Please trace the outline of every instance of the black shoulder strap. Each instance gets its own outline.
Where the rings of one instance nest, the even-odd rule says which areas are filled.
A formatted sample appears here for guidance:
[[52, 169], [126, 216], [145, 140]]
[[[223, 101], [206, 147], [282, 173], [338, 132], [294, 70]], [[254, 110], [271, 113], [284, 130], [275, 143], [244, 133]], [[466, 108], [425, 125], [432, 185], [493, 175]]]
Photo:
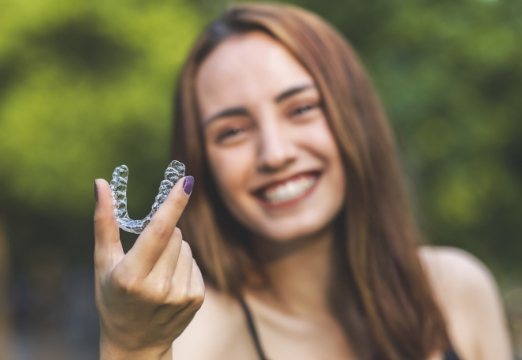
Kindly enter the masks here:
[[260, 360], [268, 360], [263, 351], [260, 340], [251, 311], [245, 301], [242, 297], [238, 297], [239, 302], [242, 308], [246, 318], [249, 331], [251, 335], [253, 341]]
[[460, 360], [460, 358], [453, 348], [451, 347], [445, 352], [444, 356], [444, 360]]

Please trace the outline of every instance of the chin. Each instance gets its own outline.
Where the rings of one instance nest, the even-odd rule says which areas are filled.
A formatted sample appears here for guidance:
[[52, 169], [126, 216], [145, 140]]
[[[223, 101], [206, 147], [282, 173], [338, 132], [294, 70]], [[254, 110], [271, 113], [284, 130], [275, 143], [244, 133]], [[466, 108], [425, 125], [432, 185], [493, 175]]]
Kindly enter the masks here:
[[299, 223], [274, 225], [269, 228], [261, 229], [258, 230], [258, 235], [263, 238], [271, 242], [277, 243], [298, 242], [301, 240], [308, 240], [321, 237], [331, 229], [332, 225], [332, 221], [320, 222], [314, 223], [306, 222], [304, 226]]

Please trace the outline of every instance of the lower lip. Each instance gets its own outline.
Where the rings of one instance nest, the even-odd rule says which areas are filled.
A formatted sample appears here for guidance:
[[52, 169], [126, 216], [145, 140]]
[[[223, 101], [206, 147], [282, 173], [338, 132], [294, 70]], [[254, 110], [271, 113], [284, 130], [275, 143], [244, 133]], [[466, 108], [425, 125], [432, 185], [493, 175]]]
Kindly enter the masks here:
[[274, 202], [270, 202], [258, 196], [256, 197], [260, 202], [264, 208], [271, 209], [284, 209], [289, 208], [295, 205], [305, 198], [309, 196], [316, 188], [319, 181], [320, 175], [318, 174], [314, 174], [315, 180], [314, 184], [307, 190], [297, 197], [288, 200], [275, 203]]

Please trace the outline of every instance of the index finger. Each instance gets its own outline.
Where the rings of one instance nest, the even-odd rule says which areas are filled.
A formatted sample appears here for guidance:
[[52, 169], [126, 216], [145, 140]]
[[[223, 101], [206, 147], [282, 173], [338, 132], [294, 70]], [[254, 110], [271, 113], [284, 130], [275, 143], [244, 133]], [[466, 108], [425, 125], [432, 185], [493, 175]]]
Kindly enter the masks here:
[[94, 184], [95, 186], [96, 206], [94, 216], [94, 227], [95, 241], [94, 258], [96, 267], [100, 270], [104, 270], [112, 265], [116, 261], [123, 256], [123, 249], [120, 240], [118, 225], [114, 217], [112, 201], [109, 184], [104, 179], [96, 179]]
[[179, 180], [172, 189], [164, 203], [160, 207], [128, 253], [124, 261], [132, 263], [133, 269], [141, 269], [142, 275], [145, 276], [153, 266], [165, 248], [176, 226], [178, 221], [186, 206], [194, 184], [194, 178], [190, 175]]

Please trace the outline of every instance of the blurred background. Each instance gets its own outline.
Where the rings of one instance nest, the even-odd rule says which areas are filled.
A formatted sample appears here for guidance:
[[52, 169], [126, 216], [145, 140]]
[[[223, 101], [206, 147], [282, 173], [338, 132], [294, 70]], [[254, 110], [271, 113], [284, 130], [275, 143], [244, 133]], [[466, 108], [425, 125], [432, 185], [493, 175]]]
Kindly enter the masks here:
[[[0, 359], [97, 359], [98, 322], [93, 299], [92, 237], [93, 179], [99, 177], [109, 178], [114, 167], [125, 162], [130, 168], [130, 214], [146, 214], [169, 157], [173, 87], [179, 67], [196, 33], [231, 2], [219, 0], [165, 1], [1, 0], [0, 30]], [[431, 243], [461, 247], [480, 258], [495, 274], [509, 318], [516, 354], [522, 360], [522, 100], [522, 0], [345, 0], [304, 0], [292, 2], [316, 12], [332, 23], [351, 41], [375, 81], [396, 132], [421, 226]]]

